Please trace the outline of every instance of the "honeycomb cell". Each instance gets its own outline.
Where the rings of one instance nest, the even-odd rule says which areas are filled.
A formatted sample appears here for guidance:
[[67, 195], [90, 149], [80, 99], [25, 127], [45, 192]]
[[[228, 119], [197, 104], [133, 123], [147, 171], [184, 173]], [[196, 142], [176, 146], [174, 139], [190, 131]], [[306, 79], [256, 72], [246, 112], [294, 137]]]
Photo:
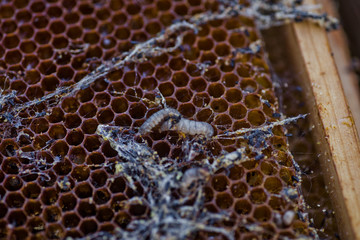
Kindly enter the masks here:
[[37, 2], [32, 3], [30, 7], [33, 12], [41, 12], [45, 10], [45, 4], [42, 2], [39, 1]]
[[61, 219], [61, 211], [58, 207], [54, 206], [49, 207], [45, 208], [43, 212], [43, 216], [45, 221], [50, 223], [52, 222], [56, 222]]
[[82, 131], [86, 134], [91, 134], [95, 133], [96, 129], [97, 129], [98, 123], [95, 119], [90, 119], [83, 121], [83, 122], [81, 126]]
[[79, 111], [80, 115], [84, 118], [90, 118], [95, 116], [96, 112], [97, 112], [96, 107], [93, 103], [86, 103], [82, 105], [81, 105], [79, 109]]
[[132, 121], [130, 117], [126, 114], [124, 114], [117, 116], [115, 119], [115, 125], [117, 126], [126, 127], [130, 127], [132, 123]]
[[[9, 157], [11, 157], [15, 155], [18, 148], [18, 146], [14, 141], [9, 139], [10, 140], [4, 140], [2, 141], [0, 146], [1, 152], [4, 156]], [[7, 164], [3, 164], [3, 167], [4, 171], [9, 174], [10, 174], [14, 173], [11, 171], [11, 169], [15, 169], [17, 164], [18, 164], [16, 160], [9, 159], [8, 163]], [[4, 169], [8, 169], [10, 171], [7, 171]], [[18, 172], [13, 172], [16, 173]]]
[[28, 25], [24, 25], [19, 28], [19, 34], [21, 38], [27, 39], [32, 37], [34, 33], [34, 29], [30, 26]]
[[11, 65], [16, 64], [20, 62], [22, 58], [22, 56], [20, 52], [21, 51], [15, 50], [11, 50], [13, 51], [8, 51], [5, 55], [5, 59], [6, 63]]
[[94, 195], [94, 200], [96, 203], [96, 204], [100, 205], [105, 204], [110, 200], [111, 196], [107, 189], [100, 189], [96, 191]]
[[15, 48], [18, 46], [20, 40], [19, 39], [16, 35], [8, 35], [5, 37], [4, 38], [2, 42], [3, 46], [8, 49]]
[[14, 192], [12, 193], [8, 193], [6, 197], [5, 201], [8, 207], [13, 208], [21, 208], [23, 205], [25, 200], [23, 196], [19, 193]]
[[28, 200], [24, 208], [26, 213], [28, 217], [39, 216], [42, 212], [42, 204], [40, 202], [33, 200]]
[[5, 188], [10, 191], [16, 191], [20, 189], [22, 187], [23, 183], [21, 179], [17, 176], [9, 176], [5, 179], [4, 186]]
[[260, 206], [255, 209], [253, 215], [255, 219], [261, 222], [263, 222], [267, 221], [271, 218], [272, 214], [270, 209], [266, 206]]
[[69, 194], [62, 195], [59, 200], [59, 205], [63, 212], [69, 211], [74, 210], [77, 204], [77, 199], [73, 194], [69, 193]]
[[213, 189], [219, 192], [225, 191], [228, 187], [229, 186], [229, 182], [226, 176], [222, 175], [217, 175], [212, 178], [212, 185]]
[[228, 107], [228, 106], [227, 102], [223, 99], [216, 99], [211, 102], [211, 109], [215, 112], [219, 112], [219, 113], [227, 111]]
[[[35, 41], [39, 44], [45, 44], [49, 43], [51, 39], [51, 35], [46, 31], [37, 31], [35, 35]], [[31, 35], [29, 34], [33, 35], [32, 34], [31, 32], [27, 32], [24, 34]], [[31, 31], [32, 29], [31, 27], [31, 30], [29, 29], [25, 29], [29, 31]]]
[[78, 181], [84, 181], [88, 179], [90, 174], [90, 169], [88, 167], [84, 166], [78, 166], [74, 168], [73, 169], [71, 175], [74, 178]]
[[46, 229], [46, 236], [51, 239], [59, 239], [63, 238], [64, 234], [64, 229], [58, 224], [50, 224], [52, 225], [48, 225]]
[[158, 153], [160, 157], [167, 157], [170, 151], [170, 147], [168, 143], [164, 142], [159, 142], [157, 143], [153, 146], [153, 149]]
[[27, 226], [30, 232], [33, 233], [37, 233], [45, 230], [45, 224], [42, 219], [38, 217], [33, 217], [35, 218], [30, 219], [27, 224]]
[[95, 216], [96, 214], [96, 208], [95, 204], [92, 204], [86, 201], [81, 201], [77, 209], [80, 216], [84, 218], [87, 217]]
[[259, 96], [254, 94], [250, 94], [245, 97], [245, 104], [247, 108], [252, 109], [257, 108], [261, 106], [261, 101]]
[[80, 184], [75, 188], [75, 192], [78, 197], [81, 198], [88, 198], [92, 196], [93, 192], [93, 190], [91, 186], [89, 185], [91, 184], [86, 183], [82, 183]]
[[7, 218], [7, 221], [13, 225], [14, 227], [18, 227], [23, 225], [25, 224], [27, 220], [26, 216], [23, 212], [22, 210], [16, 210], [18, 211], [14, 211], [10, 212]]
[[11, 87], [10, 88], [16, 91], [17, 91], [18, 94], [23, 94], [25, 91], [27, 87], [25, 83], [22, 81], [14, 81], [11, 83]]
[[82, 119], [76, 114], [67, 114], [65, 117], [65, 127], [69, 129], [72, 129], [78, 127], [81, 123]]
[[60, 109], [62, 108], [54, 107], [51, 112], [51, 113], [48, 118], [49, 122], [52, 123], [56, 123], [60, 122], [64, 120], [64, 112]]
[[129, 109], [130, 116], [134, 119], [140, 119], [144, 117], [146, 113], [146, 111], [147, 111], [145, 106], [143, 105], [145, 104], [139, 103], [135, 103], [131, 105]]
[[283, 186], [280, 180], [276, 177], [270, 177], [266, 179], [264, 185], [265, 188], [268, 192], [278, 194], [281, 190], [283, 187]]
[[48, 121], [44, 118], [38, 118], [33, 120], [30, 126], [31, 130], [35, 132], [36, 133], [41, 133], [45, 132], [49, 129], [49, 125]]
[[225, 129], [229, 128], [232, 124], [232, 119], [226, 114], [220, 114], [216, 116], [214, 122], [217, 128], [220, 129]]
[[[107, 109], [103, 109], [99, 111], [97, 115], [97, 119], [100, 124], [106, 124], [112, 122], [113, 118], [114, 118], [114, 114], [112, 110], [108, 108]], [[136, 112], [135, 115], [140, 113], [137, 112], [139, 112], [141, 108], [136, 108], [135, 110], [130, 107], [130, 115], [132, 110]]]
[[231, 195], [227, 193], [218, 193], [216, 196], [216, 205], [221, 209], [227, 209], [231, 207], [233, 203], [233, 199]]
[[103, 207], [99, 209], [98, 208], [96, 217], [98, 221], [103, 222], [107, 222], [112, 220], [114, 216], [114, 213], [111, 208], [105, 207]]
[[112, 183], [111, 183], [110, 187], [110, 191], [113, 193], [115, 193], [124, 192], [124, 191], [126, 187], [126, 183], [123, 177], [117, 177], [117, 179], [116, 177]]
[[175, 93], [175, 96], [178, 101], [183, 102], [189, 102], [191, 99], [193, 95], [193, 93], [187, 88], [180, 88], [182, 89], [178, 89]]
[[80, 222], [80, 220], [79, 216], [75, 213], [68, 213], [70, 214], [65, 214], [62, 218], [62, 220], [64, 227], [69, 228], [74, 228], [78, 226]]
[[100, 142], [98, 137], [96, 136], [87, 136], [84, 143], [84, 147], [89, 151], [87, 152], [91, 152], [96, 150], [101, 146], [101, 142]]
[[199, 49], [204, 51], [211, 50], [213, 48], [214, 44], [212, 40], [208, 38], [204, 38], [199, 40], [197, 45]]
[[252, 205], [251, 204], [248, 200], [242, 199], [243, 200], [238, 200], [235, 204], [234, 209], [237, 214], [242, 215], [246, 215], [250, 213], [252, 209]]
[[251, 171], [246, 174], [246, 180], [248, 184], [252, 187], [258, 186], [258, 185], [262, 184], [263, 180], [263, 176], [259, 171], [255, 170], [256, 171]]
[[118, 211], [123, 209], [124, 207], [124, 201], [128, 199], [125, 195], [121, 194], [118, 194], [113, 197], [112, 196], [111, 204], [110, 202], [111, 210], [112, 208], [115, 212], [119, 212]]
[[38, 68], [40, 72], [44, 75], [49, 75], [56, 72], [56, 65], [52, 62], [54, 61], [48, 60], [46, 61], [41, 62], [39, 68]]
[[253, 110], [248, 113], [248, 117], [247, 118], [251, 125], [252, 124], [254, 126], [259, 126], [264, 124], [266, 119], [262, 111], [258, 110]]
[[49, 136], [54, 139], [61, 139], [65, 137], [66, 135], [66, 130], [64, 126], [59, 124], [55, 124], [57, 125], [52, 125], [49, 130]]
[[42, 192], [41, 197], [42, 202], [46, 205], [51, 205], [53, 204], [57, 201], [58, 197], [58, 191], [56, 189], [48, 188]]
[[248, 189], [246, 184], [242, 182], [237, 182], [239, 183], [234, 183], [231, 187], [231, 192], [233, 196], [233, 197], [237, 198], [241, 198], [242, 197], [246, 194]]
[[208, 68], [204, 75], [206, 79], [210, 82], [215, 82], [220, 80], [221, 76], [221, 74], [219, 70], [215, 67], [211, 67], [209, 68]]
[[250, 198], [251, 202], [255, 204], [259, 204], [263, 203], [267, 200], [267, 196], [263, 189], [261, 188], [255, 188], [257, 189], [252, 189], [250, 193]]
[[59, 18], [62, 14], [63, 12], [61, 8], [57, 6], [52, 6], [48, 8], [47, 13], [50, 18]]
[[60, 80], [65, 81], [69, 81], [73, 78], [74, 74], [74, 71], [69, 67], [60, 67], [57, 71], [57, 76]]
[[67, 36], [72, 39], [77, 39], [82, 37], [82, 33], [83, 33], [81, 28], [77, 26], [72, 26], [74, 27], [69, 27], [69, 29], [67, 31]]

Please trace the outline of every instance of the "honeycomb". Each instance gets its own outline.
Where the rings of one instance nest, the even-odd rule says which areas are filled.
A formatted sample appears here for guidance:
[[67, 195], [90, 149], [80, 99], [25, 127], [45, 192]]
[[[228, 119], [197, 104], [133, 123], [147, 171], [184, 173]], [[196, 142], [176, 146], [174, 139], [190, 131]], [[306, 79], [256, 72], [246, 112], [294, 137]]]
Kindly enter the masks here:
[[[12, 239], [62, 239], [68, 237], [78, 238], [101, 232], [114, 233], [118, 228], [126, 230], [133, 220], [151, 218], [151, 208], [145, 204], [131, 204], [125, 207], [127, 201], [135, 197], [147, 197], [140, 182], [135, 182], [136, 190], [130, 187], [127, 179], [116, 172], [115, 163], [123, 161], [111, 145], [95, 132], [100, 124], [116, 126], [135, 132], [153, 114], [165, 106], [177, 109], [185, 118], [210, 123], [215, 129], [215, 138], [201, 141], [172, 131], [160, 132], [156, 129], [143, 136], [136, 135], [136, 139], [156, 151], [160, 157], [174, 159], [186, 165], [205, 157], [215, 160], [220, 156], [244, 147], [249, 161], [217, 171], [204, 186], [204, 205], [207, 211], [214, 213], [226, 212], [232, 215], [230, 220], [219, 223], [221, 227], [234, 229], [235, 239], [259, 239], [311, 237], [316, 235], [303, 212], [304, 204], [298, 190], [300, 180], [288, 147], [285, 129], [281, 125], [273, 127], [271, 136], [256, 137], [251, 135], [247, 138], [227, 138], [227, 134], [238, 130], [255, 129], [281, 120], [269, 67], [263, 50], [254, 48], [259, 41], [259, 33], [252, 18], [240, 16], [212, 19], [199, 24], [198, 30], [188, 29], [170, 34], [162, 47], [168, 49], [176, 45], [177, 36], [182, 36], [182, 44], [174, 49], [150, 56], [136, 55], [137, 60], [113, 69], [89, 84], [81, 87], [72, 95], [57, 91], [81, 82], [103, 63], [130, 53], [136, 46], [162, 34], [173, 25], [201, 13], [222, 11], [223, 2], [212, 0], [197, 0], [177, 1], [165, 0], [123, 1], [119, 0], [103, 1], [49, 0], [43, 1], [13, 0], [0, 5], [0, 58], [2, 95], [1, 112], [2, 118], [0, 152], [0, 237]], [[203, 145], [194, 158], [189, 155], [185, 146]], [[218, 234], [199, 231], [194, 238], [222, 237]], [[246, 7], [247, 1], [239, 1]]]

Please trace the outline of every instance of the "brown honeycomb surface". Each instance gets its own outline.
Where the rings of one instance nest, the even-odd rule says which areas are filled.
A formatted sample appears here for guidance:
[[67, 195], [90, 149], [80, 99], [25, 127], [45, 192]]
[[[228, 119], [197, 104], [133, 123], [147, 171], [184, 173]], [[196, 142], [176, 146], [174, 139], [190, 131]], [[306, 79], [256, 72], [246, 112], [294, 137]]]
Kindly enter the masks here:
[[[297, 192], [299, 179], [288, 146], [284, 128], [277, 126], [272, 129], [272, 134], [261, 143], [259, 155], [250, 148], [257, 144], [250, 139], [221, 137], [232, 131], [260, 127], [279, 120], [280, 116], [268, 65], [263, 51], [241, 52], [259, 39], [259, 33], [252, 19], [244, 17], [233, 17], [208, 21], [200, 25], [198, 31], [185, 30], [181, 46], [172, 51], [146, 58], [115, 69], [69, 96], [58, 96], [28, 107], [13, 115], [12, 108], [47, 96], [62, 87], [74, 85], [104, 62], [132, 50], [134, 46], [160, 34], [172, 24], [204, 12], [221, 10], [221, 3], [214, 0], [190, 0], [182, 1], [160, 0], [129, 1], [121, 0], [101, 1], [51, 0], [43, 1], [14, 0], [0, 2], [0, 62], [2, 94], [13, 94], [16, 90], [16, 96], [0, 107], [2, 112], [0, 154], [0, 237], [11, 239], [62, 239], [66, 237], [81, 237], [103, 231], [112, 233], [118, 228], [125, 229], [133, 220], [151, 218], [151, 208], [142, 204], [132, 204], [124, 208], [125, 203], [134, 196], [147, 197], [140, 183], [136, 182], [136, 191], [130, 187], [125, 177], [116, 173], [114, 163], [122, 160], [114, 149], [95, 132], [99, 124], [119, 126], [136, 132], [146, 119], [163, 107], [159, 95], [164, 98], [167, 106], [178, 110], [184, 118], [210, 123], [215, 131], [215, 137], [205, 142], [203, 151], [191, 159], [183, 147], [193, 139], [173, 131], [161, 132], [154, 130], [139, 138], [162, 157], [176, 158], [179, 162], [194, 161], [207, 156], [213, 159], [242, 147], [246, 148], [249, 161], [220, 170], [212, 175], [204, 188], [206, 209], [210, 212], [229, 212], [233, 221], [222, 223], [224, 228], [233, 227], [236, 239], [264, 239], [306, 236], [313, 238], [314, 234], [307, 219], [296, 213], [303, 211], [302, 199]], [[214, 237], [200, 231], [195, 238]], [[246, 226], [253, 224], [262, 227], [260, 232]], [[169, 44], [174, 45], [174, 36], [169, 36]], [[294, 190], [296, 194], [285, 194]]]

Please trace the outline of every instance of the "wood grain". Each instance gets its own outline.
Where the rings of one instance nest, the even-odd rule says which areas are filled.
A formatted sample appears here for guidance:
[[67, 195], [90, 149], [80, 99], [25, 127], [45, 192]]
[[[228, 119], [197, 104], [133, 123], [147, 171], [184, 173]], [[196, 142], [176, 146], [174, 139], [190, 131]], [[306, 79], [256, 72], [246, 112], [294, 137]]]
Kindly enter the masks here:
[[[357, 129], [359, 135], [360, 133], [360, 95], [359, 80], [356, 74], [352, 68], [351, 57], [350, 55], [348, 42], [344, 31], [341, 25], [338, 31], [332, 31], [327, 34], [329, 41], [330, 45], [342, 84], [344, 91], [346, 97], [355, 122]], [[339, 18], [339, 15], [337, 11], [336, 6], [333, 0], [319, 0], [325, 12], [332, 16]], [[360, 12], [360, 4], [358, 9]]]
[[310, 22], [291, 24], [284, 33], [287, 35], [287, 45], [290, 57], [290, 62], [296, 66], [297, 71], [301, 73], [303, 87], [306, 92], [312, 120], [315, 126], [314, 130], [318, 140], [318, 147], [322, 153], [320, 159], [327, 185], [328, 185], [339, 225], [340, 232], [342, 239], [360, 239], [360, 148], [358, 135], [352, 115], [349, 109], [342, 85], [330, 47], [326, 32], [320, 27]]

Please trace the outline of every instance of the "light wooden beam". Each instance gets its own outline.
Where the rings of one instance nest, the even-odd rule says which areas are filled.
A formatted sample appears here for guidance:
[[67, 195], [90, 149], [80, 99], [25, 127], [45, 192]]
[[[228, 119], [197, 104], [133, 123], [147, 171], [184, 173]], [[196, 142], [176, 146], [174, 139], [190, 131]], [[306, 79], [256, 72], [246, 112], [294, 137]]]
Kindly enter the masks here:
[[329, 188], [342, 239], [360, 239], [360, 150], [359, 139], [352, 115], [349, 109], [342, 85], [332, 53], [326, 33], [324, 29], [310, 22], [295, 23], [288, 27], [285, 32], [287, 40], [287, 46], [290, 60], [289, 63], [294, 64], [296, 71], [301, 74], [303, 88], [306, 93], [312, 121], [315, 125], [314, 129], [318, 142], [317, 146], [321, 153], [320, 159], [324, 174], [326, 184]]

